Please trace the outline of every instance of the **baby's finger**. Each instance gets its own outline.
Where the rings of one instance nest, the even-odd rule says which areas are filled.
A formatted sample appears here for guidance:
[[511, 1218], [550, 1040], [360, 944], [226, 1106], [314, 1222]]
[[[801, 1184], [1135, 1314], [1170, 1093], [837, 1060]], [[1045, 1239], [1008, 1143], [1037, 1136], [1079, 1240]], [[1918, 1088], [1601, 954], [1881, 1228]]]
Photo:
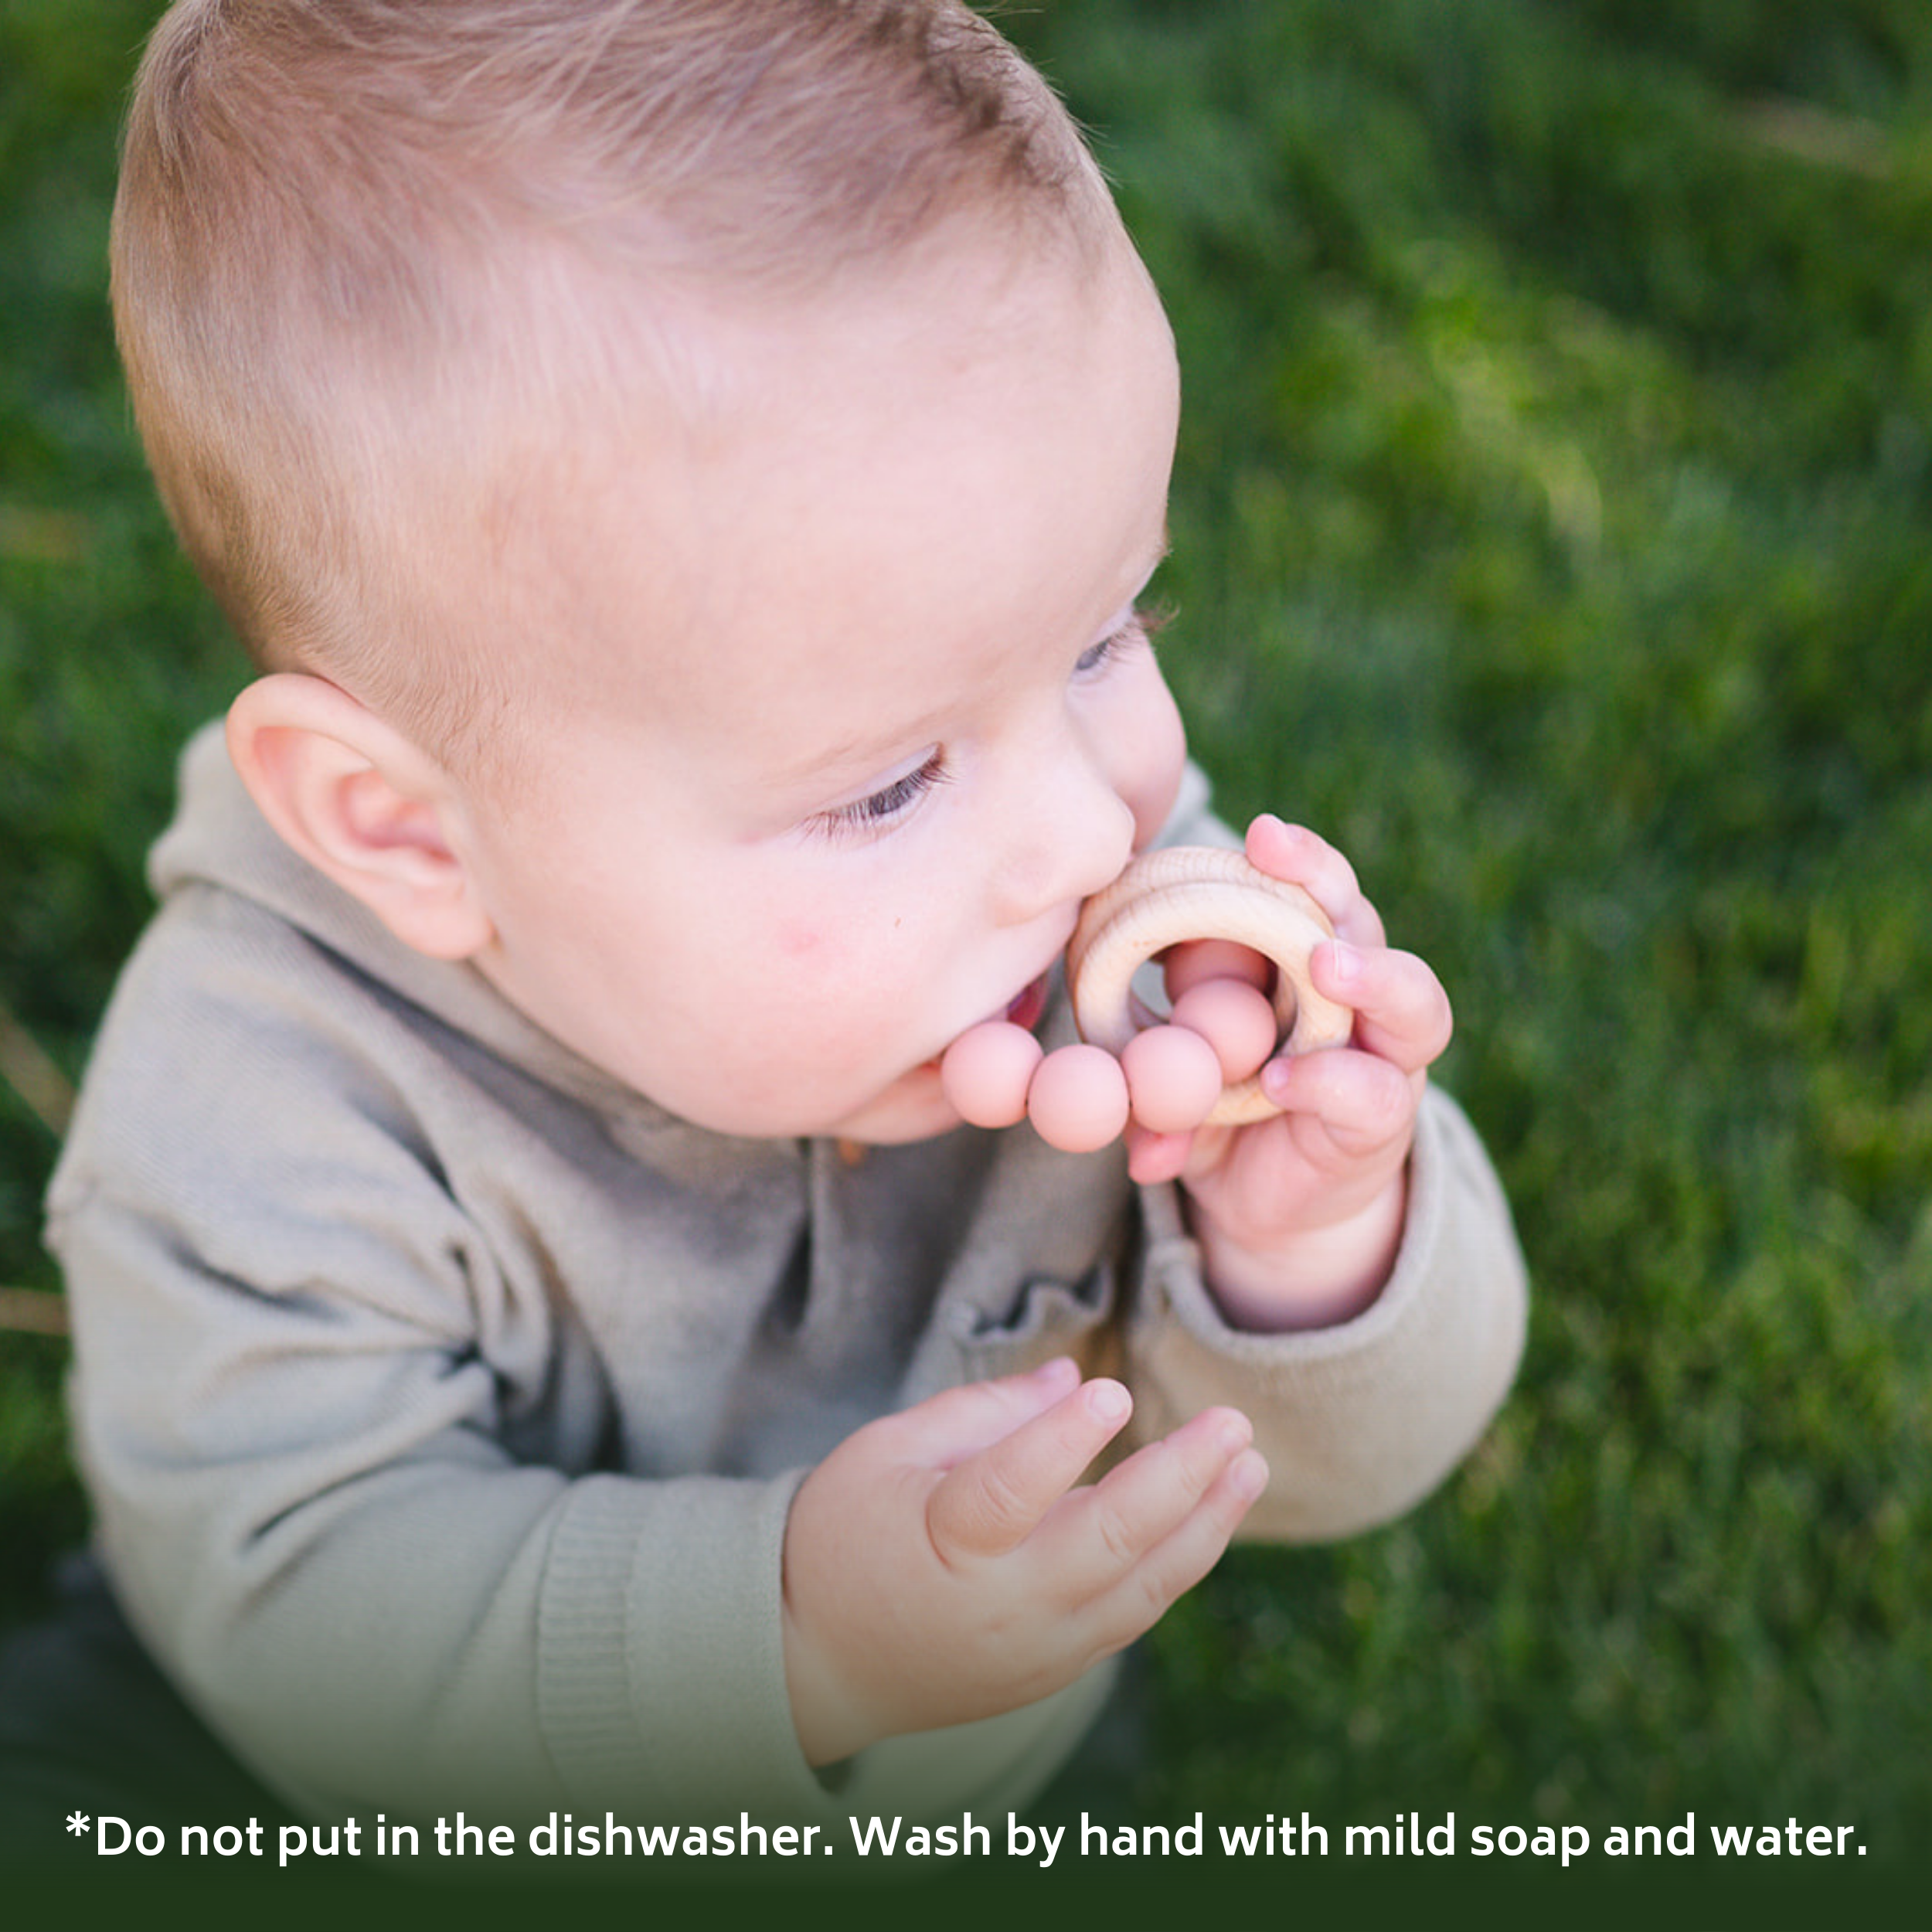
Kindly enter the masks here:
[[1366, 949], [1340, 941], [1317, 947], [1310, 959], [1310, 975], [1318, 991], [1355, 1010], [1355, 1042], [1364, 1049], [1387, 1060], [1406, 1073], [1420, 1073], [1434, 1063], [1447, 1048], [1453, 1032], [1453, 1013], [1447, 995], [1432, 968], [1413, 954], [1377, 947]]
[[1071, 1358], [1062, 1356], [1029, 1372], [954, 1387], [869, 1426], [869, 1430], [890, 1431], [902, 1458], [944, 1471], [991, 1446], [1064, 1398], [1080, 1381], [1080, 1367]]
[[1338, 1048], [1270, 1062], [1260, 1075], [1264, 1090], [1284, 1114], [1317, 1121], [1338, 1155], [1354, 1160], [1377, 1155], [1412, 1134], [1423, 1080], [1420, 1076], [1406, 1073], [1390, 1060], [1367, 1051]]
[[1363, 895], [1352, 866], [1337, 849], [1305, 828], [1287, 825], [1272, 815], [1263, 815], [1253, 821], [1245, 839], [1247, 855], [1257, 867], [1272, 876], [1302, 887], [1322, 906], [1341, 937], [1362, 947], [1383, 944], [1386, 934], [1379, 913]]
[[1128, 1420], [1132, 1405], [1128, 1392], [1119, 1383], [1098, 1378], [1085, 1384], [1049, 1409], [949, 1470], [928, 1498], [926, 1522], [934, 1547], [944, 1559], [1003, 1554], [1023, 1542]]
[[1130, 1126], [1127, 1137], [1129, 1176], [1137, 1185], [1150, 1185], [1179, 1179], [1185, 1170], [1194, 1137], [1191, 1133], [1159, 1133], [1136, 1126]]
[[1064, 1507], [1052, 1529], [1061, 1585], [1076, 1602], [1097, 1597], [1111, 1590], [1114, 1580], [1176, 1532], [1252, 1443], [1253, 1427], [1238, 1410], [1217, 1408], [1202, 1412], [1164, 1438], [1146, 1444]]
[[1224, 1468], [1193, 1510], [1090, 1607], [1087, 1614], [1097, 1646], [1102, 1653], [1124, 1647], [1152, 1627], [1182, 1594], [1202, 1580], [1219, 1560], [1250, 1508], [1265, 1489], [1270, 1472], [1259, 1451], [1246, 1448]]

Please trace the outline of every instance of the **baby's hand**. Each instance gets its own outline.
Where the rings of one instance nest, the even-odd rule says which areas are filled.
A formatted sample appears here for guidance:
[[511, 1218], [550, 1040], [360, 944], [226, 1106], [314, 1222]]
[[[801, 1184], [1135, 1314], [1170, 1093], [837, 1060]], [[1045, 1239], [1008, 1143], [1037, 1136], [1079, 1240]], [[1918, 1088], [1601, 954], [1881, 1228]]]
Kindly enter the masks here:
[[794, 1719], [806, 1758], [816, 1765], [837, 1760], [886, 1736], [957, 1724], [1017, 1708], [1059, 1689], [1142, 1634], [1211, 1568], [1267, 1478], [1246, 1418], [1231, 1409], [1212, 1409], [1127, 1458], [1091, 1487], [1075, 1485], [1131, 1413], [1128, 1392], [1113, 1380], [1080, 1381], [1076, 1365], [1063, 1359], [1032, 1374], [953, 1389], [857, 1430], [810, 1473], [798, 1491], [787, 1523], [784, 1556], [784, 1653]]
[[1274, 1329], [1329, 1325], [1361, 1311], [1386, 1281], [1400, 1240], [1406, 1208], [1406, 1168], [1427, 1069], [1446, 1047], [1452, 1029], [1449, 1001], [1434, 973], [1420, 958], [1386, 947], [1382, 921], [1342, 855], [1312, 833], [1264, 815], [1250, 826], [1245, 846], [1250, 860], [1263, 871], [1307, 889], [1332, 919], [1337, 937], [1316, 947], [1308, 963], [1317, 991], [1355, 1011], [1353, 1036], [1347, 1045], [1270, 1062], [1260, 1074], [1264, 1091], [1284, 1111], [1252, 1125], [1163, 1134], [1138, 1126], [1129, 1129], [1131, 1172], [1141, 1182], [1179, 1179], [1188, 1191], [1206, 1275], [1228, 1318], [1241, 1327]]

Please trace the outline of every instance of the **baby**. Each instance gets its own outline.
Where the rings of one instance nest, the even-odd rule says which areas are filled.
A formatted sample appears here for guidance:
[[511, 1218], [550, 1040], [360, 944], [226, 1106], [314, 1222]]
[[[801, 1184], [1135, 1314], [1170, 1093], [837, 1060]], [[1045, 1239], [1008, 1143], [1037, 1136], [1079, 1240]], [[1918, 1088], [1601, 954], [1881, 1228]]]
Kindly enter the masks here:
[[1296, 1539], [1345, 1535], [1410, 1507], [1470, 1447], [1508, 1387], [1522, 1337], [1524, 1277], [1503, 1199], [1467, 1122], [1426, 1080], [1451, 1025], [1434, 973], [1396, 950], [1338, 852], [1270, 816], [1248, 831], [1253, 862], [1312, 894], [1336, 927], [1310, 971], [1356, 1019], [1349, 1043], [1267, 1067], [1273, 1119], [1066, 1151], [1029, 1125], [964, 1127], [940, 1077], [948, 1046], [988, 1019], [1070, 1039], [1057, 964], [1083, 902], [1153, 843], [1220, 842], [1138, 607], [1163, 555], [1178, 374], [1162, 307], [1070, 120], [1036, 74], [956, 0], [179, 0], [156, 30], [134, 100], [113, 243], [115, 313], [141, 429], [170, 515], [262, 672], [185, 760], [181, 813], [151, 860], [161, 907], [106, 1019], [50, 1210], [74, 1309], [76, 1429], [104, 1561], [142, 1641], [228, 1746], [293, 1804], [317, 1813], [820, 1816], [1016, 1808], [1064, 1761], [1106, 1696], [1104, 1665], [1213, 1565], [1237, 1528]]

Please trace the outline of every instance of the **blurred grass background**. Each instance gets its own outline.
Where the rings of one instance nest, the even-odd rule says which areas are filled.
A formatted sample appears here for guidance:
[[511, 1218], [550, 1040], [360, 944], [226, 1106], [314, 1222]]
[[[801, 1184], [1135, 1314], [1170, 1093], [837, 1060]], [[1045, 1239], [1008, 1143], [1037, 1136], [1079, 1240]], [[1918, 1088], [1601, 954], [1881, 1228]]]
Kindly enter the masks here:
[[[1176, 322], [1188, 390], [1164, 651], [1228, 817], [1274, 808], [1323, 828], [1350, 852], [1398, 940], [1430, 958], [1457, 1001], [1460, 1032], [1444, 1073], [1482, 1128], [1512, 1192], [1537, 1289], [1531, 1348], [1516, 1396], [1465, 1471], [1405, 1522], [1335, 1550], [1241, 1550], [1168, 1618], [1151, 1644], [1155, 1740], [1140, 1794], [1148, 1819], [1311, 1811], [1332, 1827], [1408, 1812], [1508, 1823], [1842, 1822], [1887, 1863], [1923, 1859], [1932, 1817], [1932, 1556], [1927, 1547], [1932, 1340], [1932, 9], [1892, 0], [1058, 0], [1002, 15], [1090, 124]], [[166, 813], [175, 749], [240, 678], [218, 620], [174, 553], [131, 438], [104, 315], [103, 255], [119, 104], [154, 0], [0, 0], [0, 1003], [70, 1077], [145, 909], [140, 859]], [[49, 1559], [83, 1529], [58, 1414], [60, 1339], [0, 1333], [0, 1621], [32, 1611]], [[36, 1220], [58, 1125], [0, 1090], [0, 1286], [51, 1291]]]

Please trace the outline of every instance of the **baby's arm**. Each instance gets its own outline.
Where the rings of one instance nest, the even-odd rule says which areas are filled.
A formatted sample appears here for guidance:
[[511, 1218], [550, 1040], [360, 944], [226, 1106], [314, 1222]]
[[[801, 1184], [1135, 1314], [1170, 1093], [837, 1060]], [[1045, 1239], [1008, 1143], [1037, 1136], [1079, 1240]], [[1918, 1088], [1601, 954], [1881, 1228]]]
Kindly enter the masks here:
[[1213, 1407], [1132, 1454], [1091, 1487], [1073, 1486], [1131, 1413], [1128, 1392], [1111, 1379], [1081, 1383], [1075, 1364], [1063, 1358], [1029, 1375], [954, 1389], [858, 1430], [807, 1476], [794, 1502], [784, 1551], [787, 1674], [801, 1744], [815, 1765], [844, 1758], [882, 1737], [992, 1716], [1057, 1691], [1141, 1634], [1211, 1568], [1267, 1478], [1245, 1417]]
[[[245, 1236], [218, 1258], [168, 1253], [141, 1216], [99, 1195], [66, 1196], [56, 1227], [73, 1294], [80, 1365], [75, 1415], [101, 1545], [122, 1603], [158, 1662], [230, 1746], [299, 1810], [327, 1818], [368, 1805], [409, 1818], [461, 1809], [492, 1821], [540, 1817], [591, 1797], [668, 1818], [725, 1791], [782, 1814], [791, 1806], [785, 1767], [795, 1761], [777, 1638], [774, 1587], [790, 1482], [699, 1478], [650, 1482], [520, 1461], [505, 1441], [517, 1430], [510, 1380], [454, 1326], [462, 1304], [451, 1295], [448, 1332], [400, 1320], [385, 1264], [369, 1243], [360, 1296], [304, 1289], [240, 1264]], [[313, 1261], [325, 1268], [355, 1243], [318, 1225]], [[418, 1308], [447, 1285], [425, 1267]]]
[[[232, 1748], [298, 1808], [325, 1818], [359, 1807], [517, 1819], [590, 1801], [669, 1819], [733, 1799], [783, 1817], [824, 1801], [797, 1748], [786, 1690], [779, 1617], [781, 1550], [795, 1474], [690, 1475], [674, 1416], [641, 1446], [621, 1438], [608, 1360], [567, 1284], [603, 1280], [604, 1307], [683, 1345], [697, 1384], [711, 1359], [687, 1308], [655, 1315], [650, 1291], [679, 1265], [616, 1208], [619, 1189], [659, 1185], [585, 1110], [444, 1036], [405, 1000], [342, 970], [332, 952], [251, 906], [184, 893], [162, 915], [128, 971], [103, 1032], [50, 1202], [49, 1237], [66, 1271], [76, 1334], [76, 1444], [116, 1594], [157, 1661]], [[640, 1434], [685, 1391], [667, 1375], [662, 1399], [628, 1418]], [[606, 1473], [625, 1450], [640, 1476]]]

